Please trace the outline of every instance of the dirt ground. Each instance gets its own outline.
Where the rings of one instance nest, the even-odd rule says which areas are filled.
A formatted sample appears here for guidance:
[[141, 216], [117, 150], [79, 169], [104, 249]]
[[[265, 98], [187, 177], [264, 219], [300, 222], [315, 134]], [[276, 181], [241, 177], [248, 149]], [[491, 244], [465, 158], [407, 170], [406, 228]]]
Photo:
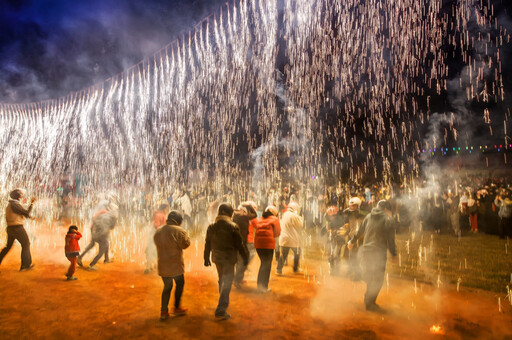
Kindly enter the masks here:
[[[427, 284], [417, 283], [415, 292], [414, 282], [389, 277], [389, 285], [385, 283], [377, 302], [384, 308], [385, 313], [379, 314], [365, 311], [362, 301], [365, 285], [361, 282], [352, 282], [346, 278], [328, 276], [326, 264], [304, 258], [302, 274], [293, 274], [290, 267], [285, 267], [283, 276], [272, 275], [270, 285], [272, 292], [265, 294], [256, 293], [256, 273], [260, 262], [257, 257], [252, 261], [245, 286], [240, 290], [233, 287], [229, 311], [233, 318], [226, 321], [215, 321], [214, 312], [218, 297], [215, 269], [202, 267], [202, 245], [198, 241], [199, 246], [192, 245], [185, 253], [186, 261], [185, 288], [182, 305], [189, 309], [188, 315], [171, 318], [164, 322], [159, 321], [160, 295], [163, 284], [156, 272], [145, 276], [141, 263], [116, 260], [109, 264], [100, 263], [96, 272], [79, 269], [76, 274], [78, 281], [64, 281], [67, 262], [61, 248], [49, 249], [33, 246], [32, 253], [36, 267], [29, 272], [19, 272], [20, 248], [18, 243], [6, 257], [0, 268], [0, 339], [117, 339], [140, 338], [219, 339], [434, 339], [512, 339], [512, 314], [510, 302], [504, 297], [487, 291], [460, 289], [449, 285], [438, 288]], [[434, 335], [430, 330], [433, 325], [440, 326], [440, 333]], [[501, 301], [502, 311], [498, 309], [498, 297]], [[89, 263], [93, 253], [84, 262]]]

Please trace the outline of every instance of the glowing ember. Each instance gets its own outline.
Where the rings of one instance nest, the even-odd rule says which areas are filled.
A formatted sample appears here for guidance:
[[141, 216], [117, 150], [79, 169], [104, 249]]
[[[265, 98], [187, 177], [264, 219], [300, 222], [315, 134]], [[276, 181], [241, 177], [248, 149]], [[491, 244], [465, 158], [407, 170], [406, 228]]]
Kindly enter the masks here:
[[434, 334], [441, 334], [441, 335], [445, 334], [444, 330], [440, 327], [442, 326], [436, 325], [432, 325], [431, 329], [430, 327], [430, 332]]

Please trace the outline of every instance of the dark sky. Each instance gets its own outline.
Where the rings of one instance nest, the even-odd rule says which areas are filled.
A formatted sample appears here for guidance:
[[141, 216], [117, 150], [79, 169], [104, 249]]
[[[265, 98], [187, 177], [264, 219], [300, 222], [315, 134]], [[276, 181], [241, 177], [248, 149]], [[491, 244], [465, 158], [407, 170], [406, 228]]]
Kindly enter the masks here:
[[32, 102], [59, 97], [94, 84], [122, 71], [150, 55], [189, 30], [204, 17], [225, 5], [226, 1], [215, 0], [26, 0], [0, 0], [0, 103], [15, 103]]

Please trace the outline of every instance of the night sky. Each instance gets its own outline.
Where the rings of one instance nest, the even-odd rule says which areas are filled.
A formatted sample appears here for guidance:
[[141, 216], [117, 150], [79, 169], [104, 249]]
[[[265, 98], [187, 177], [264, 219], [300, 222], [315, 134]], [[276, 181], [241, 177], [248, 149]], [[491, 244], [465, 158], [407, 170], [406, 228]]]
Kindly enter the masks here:
[[122, 1], [108, 0], [2, 0], [0, 4], [0, 83], [0, 103], [16, 103], [33, 102], [60, 97], [102, 81], [130, 67], [188, 31], [203, 18], [225, 4], [223, 0], [126, 0]]
[[[58, 98], [100, 82], [127, 69], [189, 31], [203, 18], [226, 5], [226, 0], [128, 0], [124, 1], [104, 0], [71, 1], [67, 0], [4, 0], [0, 6], [0, 103], [26, 103]], [[512, 32], [512, 1], [494, 0], [497, 17], [501, 26]], [[502, 48], [503, 74], [505, 89], [510, 93], [512, 85], [512, 49], [510, 43]], [[501, 128], [506, 109], [511, 103], [509, 94], [501, 107], [495, 107], [497, 127]], [[437, 111], [456, 109], [449, 99], [441, 97], [433, 105]], [[457, 81], [457, 74], [463, 66], [458, 57], [449, 61], [453, 79]], [[475, 136], [481, 135], [488, 139], [487, 127], [481, 125], [473, 127]], [[474, 107], [475, 115], [481, 116], [481, 107]], [[444, 4], [448, 9], [453, 0], [445, 0]]]

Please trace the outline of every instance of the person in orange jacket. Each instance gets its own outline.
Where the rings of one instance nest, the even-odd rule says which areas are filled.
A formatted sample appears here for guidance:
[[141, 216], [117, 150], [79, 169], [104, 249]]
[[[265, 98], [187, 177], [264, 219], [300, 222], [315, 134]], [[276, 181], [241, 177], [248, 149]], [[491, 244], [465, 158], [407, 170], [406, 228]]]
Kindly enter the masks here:
[[261, 262], [260, 268], [258, 274], [257, 284], [259, 292], [266, 292], [270, 291], [268, 286], [275, 246], [275, 238], [280, 236], [281, 229], [278, 217], [278, 209], [274, 206], [268, 206], [265, 210], [262, 216], [255, 221], [252, 226], [255, 228], [254, 245]]
[[69, 226], [69, 228], [65, 238], [65, 254], [67, 258], [70, 262], [70, 265], [66, 274], [67, 280], [69, 281], [73, 280], [77, 280], [77, 277], [73, 276], [76, 269], [77, 262], [77, 258], [79, 255], [80, 249], [78, 241], [82, 236], [78, 229], [75, 225]]

